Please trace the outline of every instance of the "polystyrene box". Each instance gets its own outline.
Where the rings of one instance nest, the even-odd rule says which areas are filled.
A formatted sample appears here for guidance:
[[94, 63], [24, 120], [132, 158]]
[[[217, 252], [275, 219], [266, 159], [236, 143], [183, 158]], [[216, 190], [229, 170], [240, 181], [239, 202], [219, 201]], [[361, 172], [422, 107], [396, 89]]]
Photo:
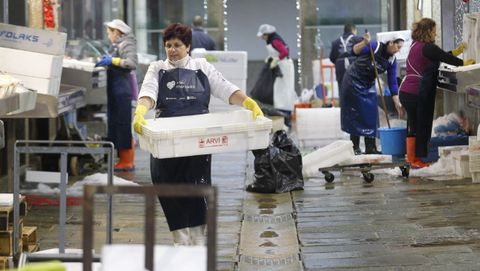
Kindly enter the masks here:
[[54, 96], [58, 96], [59, 91], [60, 87], [60, 77], [50, 78], [42, 78], [23, 75], [17, 74], [13, 74], [11, 75], [20, 80], [22, 85], [27, 88], [32, 90], [36, 90], [38, 93], [48, 95]]
[[304, 177], [310, 177], [315, 176], [319, 174], [319, 168], [331, 167], [342, 162], [350, 160], [354, 157], [353, 147], [353, 143], [348, 140], [339, 140], [332, 143], [309, 154], [305, 155], [302, 159], [303, 167], [302, 171]]
[[340, 123], [340, 108], [296, 108], [295, 115], [296, 113], [296, 125], [297, 135], [299, 139], [310, 139], [343, 138], [343, 134]]
[[216, 68], [227, 80], [236, 79], [247, 79], [247, 60], [248, 60], [246, 51], [214, 51], [196, 50], [192, 50], [192, 58], [204, 58]]
[[62, 68], [63, 56], [58, 56], [27, 51], [0, 47], [0, 55], [2, 55], [2, 61], [0, 61], [0, 70], [3, 71], [14, 74], [20, 74], [33, 77], [46, 78], [59, 77], [61, 76]]
[[147, 124], [142, 127], [143, 135], [139, 136], [140, 147], [149, 152], [156, 158], [165, 158], [197, 155], [258, 149], [262, 149], [268, 146], [270, 137], [269, 135], [272, 128], [272, 121], [264, 117], [259, 117], [255, 120], [253, 120], [251, 111], [245, 110], [238, 110], [236, 111], [222, 112], [180, 117], [162, 118], [147, 120]]
[[[67, 38], [67, 34], [62, 32], [39, 29], [20, 26], [8, 24], [0, 23], [0, 47], [4, 47], [33, 52], [36, 52], [45, 54], [63, 56], [65, 52], [65, 47]], [[2, 56], [2, 62], [3, 60], [3, 54]]]

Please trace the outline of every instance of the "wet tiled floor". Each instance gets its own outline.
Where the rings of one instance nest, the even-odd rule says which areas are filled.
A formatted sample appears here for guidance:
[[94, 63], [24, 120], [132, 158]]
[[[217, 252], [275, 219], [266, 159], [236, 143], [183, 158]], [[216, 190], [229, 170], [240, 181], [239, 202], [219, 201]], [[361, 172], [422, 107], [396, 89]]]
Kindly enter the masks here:
[[[367, 184], [360, 175], [337, 175], [334, 183], [326, 183], [322, 177], [305, 180], [305, 190], [279, 195], [245, 193], [244, 184], [251, 181], [253, 155], [244, 153], [213, 155], [213, 182], [219, 189], [218, 222], [218, 270], [420, 270], [480, 270], [480, 185], [471, 183], [471, 179], [459, 180], [433, 181], [412, 177], [408, 179], [377, 174], [373, 183]], [[114, 210], [114, 240], [121, 242], [141, 243], [143, 236], [141, 203], [137, 198], [116, 200]], [[27, 223], [38, 225], [42, 249], [58, 246], [55, 240], [58, 230], [55, 222], [56, 207], [34, 207], [29, 211]], [[69, 207], [67, 230], [67, 247], [81, 247], [81, 207]], [[118, 175], [140, 184], [149, 183], [148, 154], [138, 149], [136, 156], [137, 171]], [[161, 210], [157, 209], [157, 243], [170, 243], [171, 239]], [[100, 210], [97, 227], [98, 249], [104, 239], [102, 215]], [[292, 231], [295, 236], [291, 241], [277, 239], [273, 237], [292, 236]], [[288, 226], [275, 226], [276, 222], [287, 222], [291, 220]], [[264, 220], [261, 224], [249, 223], [259, 217]], [[275, 204], [271, 204], [274, 197]]]

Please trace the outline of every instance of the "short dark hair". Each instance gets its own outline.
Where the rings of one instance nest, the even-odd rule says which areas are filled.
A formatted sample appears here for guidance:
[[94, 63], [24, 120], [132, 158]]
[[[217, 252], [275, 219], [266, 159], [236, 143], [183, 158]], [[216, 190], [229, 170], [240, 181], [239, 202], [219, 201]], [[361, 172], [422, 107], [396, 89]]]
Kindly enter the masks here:
[[351, 23], [346, 23], [344, 26], [344, 31], [345, 33], [349, 33], [353, 32], [356, 28], [355, 24]]
[[192, 39], [192, 31], [190, 26], [179, 23], [174, 23], [167, 26], [164, 31], [163, 38], [163, 42], [164, 44], [169, 40], [177, 38], [180, 40], [187, 46], [191, 45]]
[[193, 26], [197, 27], [201, 27], [203, 24], [203, 18], [201, 16], [197, 15], [196, 15], [193, 20]]

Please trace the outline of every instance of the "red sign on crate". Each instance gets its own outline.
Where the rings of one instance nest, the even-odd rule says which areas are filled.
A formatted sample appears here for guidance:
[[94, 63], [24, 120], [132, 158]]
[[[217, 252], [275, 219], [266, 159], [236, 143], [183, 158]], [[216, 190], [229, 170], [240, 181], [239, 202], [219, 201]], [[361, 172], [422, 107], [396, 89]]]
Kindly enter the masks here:
[[198, 142], [199, 148], [217, 147], [220, 146], [228, 146], [228, 136], [224, 135], [223, 136], [205, 137], [203, 137], [199, 138]]

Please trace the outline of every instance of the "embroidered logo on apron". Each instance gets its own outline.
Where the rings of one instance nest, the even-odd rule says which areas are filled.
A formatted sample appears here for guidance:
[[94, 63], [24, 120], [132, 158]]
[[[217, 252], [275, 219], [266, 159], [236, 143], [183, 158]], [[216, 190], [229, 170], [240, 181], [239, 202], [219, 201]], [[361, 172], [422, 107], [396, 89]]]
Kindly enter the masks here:
[[166, 84], [167, 88], [171, 90], [171, 89], [175, 87], [176, 83], [175, 81], [171, 81]]
[[205, 137], [203, 137], [199, 138], [198, 142], [199, 148], [217, 147], [220, 146], [228, 146], [228, 136], [226, 135], [222, 135], [224, 136]]

